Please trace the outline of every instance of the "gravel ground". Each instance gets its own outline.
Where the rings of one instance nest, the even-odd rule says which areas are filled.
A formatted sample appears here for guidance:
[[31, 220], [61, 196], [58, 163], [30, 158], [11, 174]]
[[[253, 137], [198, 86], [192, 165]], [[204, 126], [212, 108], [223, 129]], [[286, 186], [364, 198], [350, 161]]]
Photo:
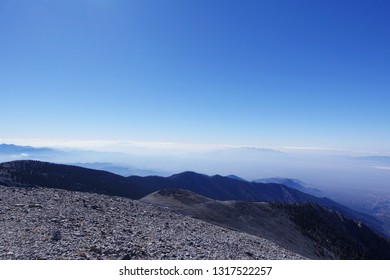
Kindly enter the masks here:
[[129, 199], [89, 193], [72, 192], [63, 190], [42, 188], [5, 187], [0, 185], [0, 259], [111, 259], [266, 259], [303, 259], [303, 257], [285, 249], [270, 241], [265, 239], [216, 226], [196, 219], [178, 214], [167, 208], [160, 207]]

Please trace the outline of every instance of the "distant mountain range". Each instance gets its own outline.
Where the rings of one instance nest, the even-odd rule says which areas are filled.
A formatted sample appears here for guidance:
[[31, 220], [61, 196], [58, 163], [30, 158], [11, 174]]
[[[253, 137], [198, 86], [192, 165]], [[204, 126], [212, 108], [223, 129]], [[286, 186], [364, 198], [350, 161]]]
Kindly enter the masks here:
[[368, 215], [350, 209], [327, 198], [316, 197], [281, 184], [248, 182], [218, 175], [209, 176], [192, 172], [185, 172], [167, 177], [151, 176], [143, 177], [137, 176], [123, 177], [109, 172], [90, 169], [81, 167], [37, 161], [23, 161], [0, 163], [0, 183], [4, 185], [39, 186], [50, 188], [57, 188], [69, 190], [98, 193], [125, 197], [134, 199], [138, 199], [162, 189], [183, 189], [214, 200], [225, 201], [229, 200], [253, 202], [269, 202], [292, 203], [313, 202], [331, 210], [337, 211], [350, 218], [361, 221], [380, 234], [387, 236], [387, 230], [380, 221]]
[[49, 148], [39, 148], [28, 146], [20, 146], [12, 144], [0, 144], [0, 154], [3, 155], [17, 155], [26, 156], [39, 154], [40, 155], [50, 153], [56, 151], [56, 150]]
[[254, 180], [253, 182], [262, 183], [271, 183], [282, 184], [291, 188], [296, 189], [303, 192], [317, 196], [321, 196], [322, 194], [323, 193], [319, 190], [314, 188], [307, 187], [305, 183], [297, 179], [284, 178], [278, 177], [274, 177], [270, 178], [266, 178]]
[[361, 160], [374, 162], [385, 163], [389, 163], [390, 165], [390, 156], [367, 156], [363, 157], [357, 157], [353, 159], [357, 160]]
[[118, 165], [108, 162], [90, 162], [86, 163], [80, 162], [78, 163], [73, 163], [72, 165], [93, 169], [111, 172], [112, 173], [123, 176], [129, 176], [133, 175], [142, 176], [147, 176], [159, 174], [164, 173], [161, 171], [145, 169], [142, 169], [129, 166], [124, 166]]
[[158, 170], [153, 170], [138, 168], [124, 164], [115, 164], [111, 162], [94, 161], [90, 162], [75, 162], [74, 158], [89, 158], [96, 159], [103, 157], [104, 152], [83, 151], [67, 151], [45, 147], [22, 146], [11, 144], [0, 144], [0, 161], [21, 160], [35, 160], [55, 162], [59, 161], [64, 162], [70, 162], [69, 164], [93, 169], [107, 171], [119, 175], [125, 176], [136, 175], [140, 176], [157, 175], [165, 175], [168, 173]]

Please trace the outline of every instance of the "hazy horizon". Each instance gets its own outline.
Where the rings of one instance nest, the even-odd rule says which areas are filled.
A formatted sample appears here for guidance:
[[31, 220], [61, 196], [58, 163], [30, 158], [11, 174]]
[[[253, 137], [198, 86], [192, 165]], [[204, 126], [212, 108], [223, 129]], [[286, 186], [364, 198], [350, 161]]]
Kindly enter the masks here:
[[15, 144], [36, 147], [48, 147], [54, 149], [50, 152], [34, 151], [30, 154], [26, 153], [1, 154], [0, 161], [6, 161], [24, 159], [35, 159], [61, 163], [111, 163], [119, 167], [128, 167], [138, 171], [147, 170], [149, 175], [169, 175], [186, 171], [193, 171], [210, 175], [228, 175], [233, 174], [249, 180], [273, 177], [282, 177], [302, 180], [310, 186], [326, 190], [349, 189], [373, 191], [377, 190], [388, 191], [388, 183], [390, 179], [390, 157], [373, 153], [357, 152], [315, 148], [279, 147], [279, 149], [266, 147], [247, 147], [220, 145], [194, 145], [174, 143], [119, 142], [111, 141], [98, 142], [94, 141], [70, 141], [62, 142], [58, 140], [51, 142], [37, 142], [20, 141]]

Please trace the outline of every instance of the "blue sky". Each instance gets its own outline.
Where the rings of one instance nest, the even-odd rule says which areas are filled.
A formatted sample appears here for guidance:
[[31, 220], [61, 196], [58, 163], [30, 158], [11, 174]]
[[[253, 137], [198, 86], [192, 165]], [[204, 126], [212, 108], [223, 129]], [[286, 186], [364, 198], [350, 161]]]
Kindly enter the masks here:
[[0, 0], [0, 61], [1, 139], [28, 139], [121, 140], [222, 144], [264, 147], [284, 146], [317, 147], [356, 150], [373, 150], [383, 153], [390, 153], [390, 30], [390, 1], [305, 1], [251, 0], [235, 1], [222, 0], [172, 1], [77, 0], [57, 1]]

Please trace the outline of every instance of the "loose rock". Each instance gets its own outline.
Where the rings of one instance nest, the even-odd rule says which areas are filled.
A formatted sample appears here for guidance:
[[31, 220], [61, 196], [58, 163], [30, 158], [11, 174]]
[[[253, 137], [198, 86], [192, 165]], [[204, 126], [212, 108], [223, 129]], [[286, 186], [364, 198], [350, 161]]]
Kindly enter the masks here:
[[[2, 228], [8, 230], [0, 230], [0, 259], [163, 259], [304, 259], [299, 255], [287, 250], [268, 240], [258, 237], [230, 230], [179, 214], [165, 207], [160, 207], [129, 199], [96, 194], [76, 192], [55, 189], [39, 188], [5, 187], [0, 185], [0, 219]], [[16, 205], [23, 205], [28, 206], [29, 212], [25, 206], [14, 207]]]

